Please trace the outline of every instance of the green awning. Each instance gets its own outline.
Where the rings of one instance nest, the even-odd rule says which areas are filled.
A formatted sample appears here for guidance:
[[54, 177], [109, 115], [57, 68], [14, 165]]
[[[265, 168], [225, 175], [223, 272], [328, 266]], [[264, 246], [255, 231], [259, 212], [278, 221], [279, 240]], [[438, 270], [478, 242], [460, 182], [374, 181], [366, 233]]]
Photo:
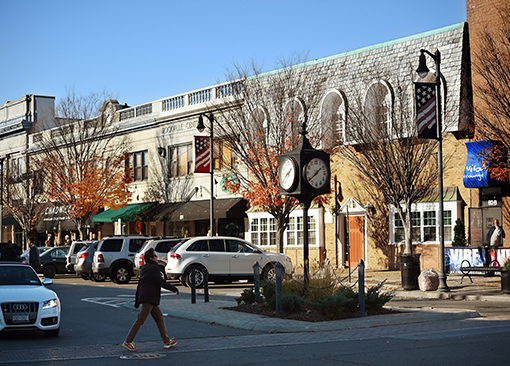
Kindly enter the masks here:
[[108, 210], [98, 214], [92, 217], [90, 221], [97, 222], [115, 222], [119, 220], [119, 219], [123, 222], [130, 222], [139, 214], [153, 205], [153, 203], [145, 203], [141, 204], [131, 204], [126, 206], [126, 207], [115, 210]]
[[16, 220], [12, 215], [8, 215], [2, 219], [2, 225], [9, 226], [19, 226], [19, 224]]

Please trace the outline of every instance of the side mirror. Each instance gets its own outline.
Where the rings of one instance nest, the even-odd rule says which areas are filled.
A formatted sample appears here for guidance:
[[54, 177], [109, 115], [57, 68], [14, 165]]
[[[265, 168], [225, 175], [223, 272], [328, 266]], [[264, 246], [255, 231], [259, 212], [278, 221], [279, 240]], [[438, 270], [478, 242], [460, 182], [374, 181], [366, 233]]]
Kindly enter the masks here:
[[44, 286], [48, 286], [53, 284], [52, 279], [48, 278], [44, 278], [43, 280], [43, 284]]

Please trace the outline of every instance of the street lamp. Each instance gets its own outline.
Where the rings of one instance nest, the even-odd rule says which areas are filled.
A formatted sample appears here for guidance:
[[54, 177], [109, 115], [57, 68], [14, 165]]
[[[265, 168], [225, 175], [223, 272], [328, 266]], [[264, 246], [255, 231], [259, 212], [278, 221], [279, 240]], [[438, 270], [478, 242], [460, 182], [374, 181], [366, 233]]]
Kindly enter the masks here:
[[212, 113], [208, 114], [210, 115], [200, 113], [198, 121], [197, 129], [200, 133], [204, 131], [205, 127], [203, 120], [203, 116], [207, 117], [210, 122], [210, 133], [209, 138], [210, 144], [209, 149], [210, 147], [210, 236], [215, 236], [214, 215], [214, 184], [213, 161], [213, 124], [214, 118]]
[[421, 48], [419, 60], [419, 65], [416, 71], [421, 78], [425, 78], [429, 72], [426, 62], [425, 54], [428, 54], [435, 61], [436, 69], [436, 78], [435, 82], [436, 94], [436, 109], [438, 150], [437, 154], [438, 176], [439, 204], [439, 224], [440, 260], [440, 265], [439, 284], [438, 291], [443, 292], [449, 292], [450, 290], [446, 282], [445, 265], [444, 238], [444, 216], [443, 187], [443, 173], [442, 150], [442, 120], [441, 97], [440, 90], [441, 86], [440, 71], [441, 56], [439, 51], [437, 48], [435, 54]]

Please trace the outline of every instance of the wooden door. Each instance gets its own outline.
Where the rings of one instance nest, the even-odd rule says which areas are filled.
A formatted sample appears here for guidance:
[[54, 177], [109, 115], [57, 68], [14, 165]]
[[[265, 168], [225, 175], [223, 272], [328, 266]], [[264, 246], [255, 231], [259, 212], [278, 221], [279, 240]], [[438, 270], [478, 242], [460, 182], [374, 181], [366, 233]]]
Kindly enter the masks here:
[[363, 216], [353, 216], [349, 218], [349, 233], [350, 255], [350, 267], [356, 267], [360, 259], [364, 259], [363, 252], [363, 241], [364, 236], [363, 231]]

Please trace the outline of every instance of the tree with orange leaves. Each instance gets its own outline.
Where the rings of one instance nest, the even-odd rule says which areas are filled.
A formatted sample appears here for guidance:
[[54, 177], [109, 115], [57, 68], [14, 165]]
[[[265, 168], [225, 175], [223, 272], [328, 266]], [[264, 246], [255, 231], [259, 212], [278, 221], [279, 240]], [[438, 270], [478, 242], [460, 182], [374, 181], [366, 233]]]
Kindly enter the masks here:
[[127, 139], [117, 134], [119, 127], [113, 108], [118, 105], [105, 94], [92, 93], [87, 97], [77, 96], [71, 89], [66, 97], [58, 102], [52, 115], [46, 117], [43, 130], [37, 138], [37, 167], [42, 171], [44, 178], [44, 185], [52, 203], [67, 206], [69, 216], [76, 225], [81, 238], [84, 238], [83, 231], [85, 222], [98, 210], [105, 207], [112, 209], [126, 206], [130, 196], [127, 186], [130, 180], [125, 165], [129, 145]]
[[310, 140], [317, 146], [321, 141], [319, 111], [320, 98], [324, 94], [325, 84], [318, 79], [316, 81], [309, 79], [303, 69], [295, 66], [304, 61], [304, 57], [297, 56], [290, 60], [280, 60], [280, 70], [270, 73], [264, 74], [259, 66], [253, 62], [250, 67], [234, 66], [234, 70], [227, 75], [230, 84], [229, 91], [230, 105], [226, 108], [215, 108], [215, 135], [219, 137], [235, 158], [223, 163], [238, 179], [226, 183], [230, 191], [239, 190], [248, 201], [251, 207], [265, 211], [275, 218], [278, 252], [284, 252], [283, 234], [288, 224], [289, 215], [299, 204], [295, 198], [279, 195], [279, 163], [278, 156], [295, 148], [299, 139], [298, 130], [305, 119], [311, 131], [315, 131]]

